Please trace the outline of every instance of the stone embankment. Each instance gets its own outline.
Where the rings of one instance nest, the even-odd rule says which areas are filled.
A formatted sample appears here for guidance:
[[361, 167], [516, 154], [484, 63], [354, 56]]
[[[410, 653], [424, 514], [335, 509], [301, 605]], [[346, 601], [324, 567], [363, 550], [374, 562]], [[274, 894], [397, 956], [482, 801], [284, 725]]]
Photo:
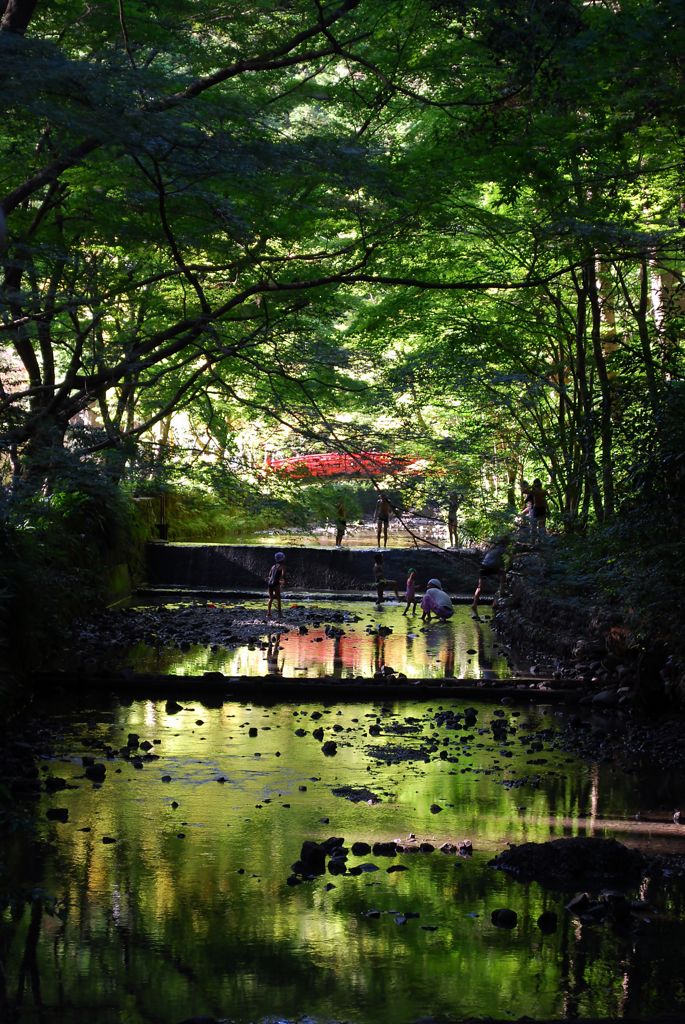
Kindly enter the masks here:
[[638, 643], [628, 627], [624, 610], [607, 596], [595, 593], [591, 576], [572, 576], [560, 562], [557, 546], [551, 539], [545, 546], [531, 550], [521, 546], [515, 553], [507, 580], [507, 592], [496, 604], [494, 627], [500, 638], [514, 651], [520, 667], [533, 674], [548, 675], [554, 678], [581, 680], [587, 691], [581, 702], [607, 708], [642, 707], [655, 711], [673, 709], [677, 704], [677, 682], [667, 649], [656, 641], [649, 647]]

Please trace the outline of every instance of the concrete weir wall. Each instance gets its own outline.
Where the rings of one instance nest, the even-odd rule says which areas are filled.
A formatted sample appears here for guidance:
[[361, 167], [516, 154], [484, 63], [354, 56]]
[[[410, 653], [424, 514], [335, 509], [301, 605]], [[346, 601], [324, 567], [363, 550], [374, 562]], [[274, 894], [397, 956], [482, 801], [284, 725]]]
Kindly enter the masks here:
[[[184, 544], [149, 542], [146, 550], [147, 584], [152, 587], [197, 590], [250, 590], [265, 591], [267, 577], [276, 549], [262, 546], [223, 544]], [[286, 590], [328, 591], [345, 590], [374, 591], [374, 556], [376, 549], [285, 547]], [[383, 551], [385, 579], [397, 580], [398, 590], [403, 591], [409, 567], [416, 569], [418, 590], [422, 591], [429, 577], [439, 577], [445, 590], [454, 594], [472, 594], [476, 584], [481, 553], [476, 550], [436, 551], [432, 550], [390, 549]]]

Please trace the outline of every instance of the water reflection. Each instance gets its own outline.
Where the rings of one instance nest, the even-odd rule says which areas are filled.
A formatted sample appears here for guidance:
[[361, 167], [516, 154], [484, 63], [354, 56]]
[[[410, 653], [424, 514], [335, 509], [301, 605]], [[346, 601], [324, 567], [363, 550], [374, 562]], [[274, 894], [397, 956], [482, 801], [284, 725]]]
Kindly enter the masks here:
[[[0, 841], [0, 863], [14, 864], [14, 883], [37, 895], [32, 904], [7, 905], [0, 919], [7, 1010], [16, 1024], [179, 1020], [202, 1013], [246, 1023], [268, 1017], [404, 1024], [423, 1016], [648, 1016], [685, 1009], [682, 894], [674, 885], [641, 894], [654, 902], [659, 924], [618, 932], [607, 926], [583, 926], [564, 911], [562, 896], [517, 883], [488, 867], [489, 857], [508, 843], [585, 832], [605, 833], [609, 821], [631, 820], [636, 781], [602, 765], [585, 768], [544, 743], [545, 769], [530, 764], [530, 735], [554, 726], [544, 709], [508, 710], [509, 739], [494, 741], [491, 725], [496, 709], [481, 709], [475, 727], [451, 728], [443, 712], [461, 705], [262, 706], [230, 702], [214, 709], [196, 703], [173, 715], [163, 702], [149, 701], [61, 717], [61, 746], [45, 769], [74, 787], [44, 796], [36, 818], [43, 845], [23, 848], [20, 835]], [[343, 836], [347, 842], [402, 839], [411, 833], [435, 846], [469, 837], [475, 852], [470, 859], [440, 853], [350, 857], [349, 865], [372, 864], [377, 871], [324, 877], [293, 887], [286, 882], [303, 840]], [[152, 745], [140, 768], [119, 757], [110, 758], [102, 787], [85, 780], [81, 758], [127, 745], [132, 734]], [[497, 906], [516, 909], [520, 924], [511, 932], [494, 928], [489, 917]], [[546, 936], [535, 925], [543, 909], [558, 913], [559, 928]], [[345, 800], [340, 789], [373, 791], [374, 802]], [[324, 757], [318, 729], [339, 745], [336, 758]], [[46, 810], [57, 805], [69, 810], [66, 824], [45, 820]]]
[[[446, 522], [414, 516], [406, 516], [401, 520], [391, 519], [388, 531], [388, 544], [390, 548], [414, 549], [418, 548], [448, 548], [449, 538]], [[308, 529], [292, 528], [277, 530], [231, 539], [231, 543], [246, 543], [263, 546], [282, 546], [292, 544], [304, 543], [308, 546], [335, 547], [336, 532], [334, 524]], [[377, 543], [376, 524], [369, 521], [348, 525], [343, 542], [344, 548], [375, 548]], [[173, 543], [183, 542], [181, 537]]]
[[266, 654], [267, 670], [267, 674], [272, 675], [283, 675], [284, 658], [279, 661], [279, 653], [282, 649], [280, 643], [281, 637], [281, 633], [277, 632], [269, 632], [268, 637]]
[[[495, 652], [492, 631], [487, 621], [474, 620], [466, 606], [456, 606], [453, 618], [446, 623], [434, 622], [427, 626], [419, 616], [402, 616], [402, 605], [390, 601], [380, 608], [371, 602], [352, 602], [347, 607], [349, 614], [360, 617], [360, 622], [342, 622], [343, 636], [327, 635], [324, 623], [309, 627], [303, 635], [296, 628], [283, 632], [268, 631], [264, 623], [254, 626], [264, 639], [232, 650], [213, 650], [209, 647], [193, 646], [188, 651], [140, 644], [128, 651], [107, 652], [107, 667], [129, 667], [136, 671], [177, 675], [200, 675], [206, 672], [221, 672], [225, 675], [319, 677], [331, 675], [339, 678], [370, 677], [389, 668], [412, 678], [508, 678], [512, 673], [504, 653]], [[263, 605], [256, 602], [246, 602], [245, 607], [262, 613]], [[287, 623], [287, 608], [283, 617]]]

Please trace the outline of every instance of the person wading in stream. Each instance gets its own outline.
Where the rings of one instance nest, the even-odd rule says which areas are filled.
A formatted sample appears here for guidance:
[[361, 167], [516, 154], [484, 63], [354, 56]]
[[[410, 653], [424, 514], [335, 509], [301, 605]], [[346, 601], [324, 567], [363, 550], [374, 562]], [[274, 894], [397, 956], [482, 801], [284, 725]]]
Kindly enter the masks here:
[[430, 622], [432, 613], [441, 621], [444, 622], [453, 615], [453, 607], [452, 602], [448, 594], [444, 591], [440, 580], [433, 578], [428, 581], [425, 594], [421, 601], [422, 615], [422, 620]]
[[405, 596], [406, 605], [402, 615], [406, 614], [408, 612], [410, 605], [413, 605], [412, 614], [416, 613], [417, 598], [416, 595], [416, 574], [414, 568], [409, 568], [405, 588]]
[[274, 558], [274, 563], [271, 568], [267, 579], [268, 591], [268, 596], [267, 619], [271, 618], [271, 612], [273, 603], [275, 598], [278, 617], [281, 618], [281, 589], [285, 579], [285, 573], [283, 564], [285, 560], [285, 554], [282, 552], [277, 552]]
[[496, 540], [494, 544], [485, 555], [480, 564], [479, 576], [472, 604], [473, 615], [478, 618], [478, 605], [482, 587], [487, 579], [498, 577], [499, 583], [499, 595], [503, 591], [505, 580], [505, 557], [510, 541], [509, 537], [503, 536]]
[[382, 604], [384, 597], [384, 590], [387, 588], [393, 588], [398, 602], [400, 597], [396, 580], [384, 579], [384, 567], [382, 554], [376, 554], [374, 557], [374, 578], [377, 596], [377, 604]]

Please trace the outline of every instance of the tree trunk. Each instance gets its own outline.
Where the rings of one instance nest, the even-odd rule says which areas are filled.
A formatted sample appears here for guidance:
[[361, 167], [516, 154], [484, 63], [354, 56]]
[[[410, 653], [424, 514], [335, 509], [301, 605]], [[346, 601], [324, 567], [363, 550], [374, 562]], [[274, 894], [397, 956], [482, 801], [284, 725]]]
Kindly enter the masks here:
[[11, 32], [22, 35], [26, 32], [38, 0], [0, 0], [0, 32]]
[[[573, 278], [577, 297], [575, 351], [575, 379], [580, 401], [580, 406], [577, 426], [583, 455], [583, 464], [581, 469], [579, 486], [585, 485], [585, 491], [594, 508], [596, 517], [599, 522], [604, 521], [604, 510], [598, 478], [595, 449], [596, 443], [591, 383], [588, 375], [586, 341], [588, 288], [590, 276], [594, 276], [594, 262], [589, 266], [587, 262], [580, 281], [574, 273]], [[583, 506], [587, 516], [588, 501], [584, 497]]]
[[661, 359], [664, 376], [669, 377], [674, 373], [674, 365], [685, 320], [685, 285], [682, 274], [672, 269], [657, 265], [656, 261], [652, 261], [652, 295], [654, 319], [661, 350]]
[[28, 485], [36, 492], [42, 490], [49, 492], [59, 471], [63, 466], [64, 440], [67, 424], [47, 415], [42, 415], [34, 418], [31, 425], [31, 431], [27, 441], [18, 454], [17, 466], [21, 482]]
[[591, 335], [594, 359], [601, 395], [600, 427], [601, 461], [604, 507], [604, 520], [612, 519], [614, 512], [613, 443], [613, 390], [604, 352], [602, 338], [602, 318], [594, 259], [586, 275], [591, 312]]

